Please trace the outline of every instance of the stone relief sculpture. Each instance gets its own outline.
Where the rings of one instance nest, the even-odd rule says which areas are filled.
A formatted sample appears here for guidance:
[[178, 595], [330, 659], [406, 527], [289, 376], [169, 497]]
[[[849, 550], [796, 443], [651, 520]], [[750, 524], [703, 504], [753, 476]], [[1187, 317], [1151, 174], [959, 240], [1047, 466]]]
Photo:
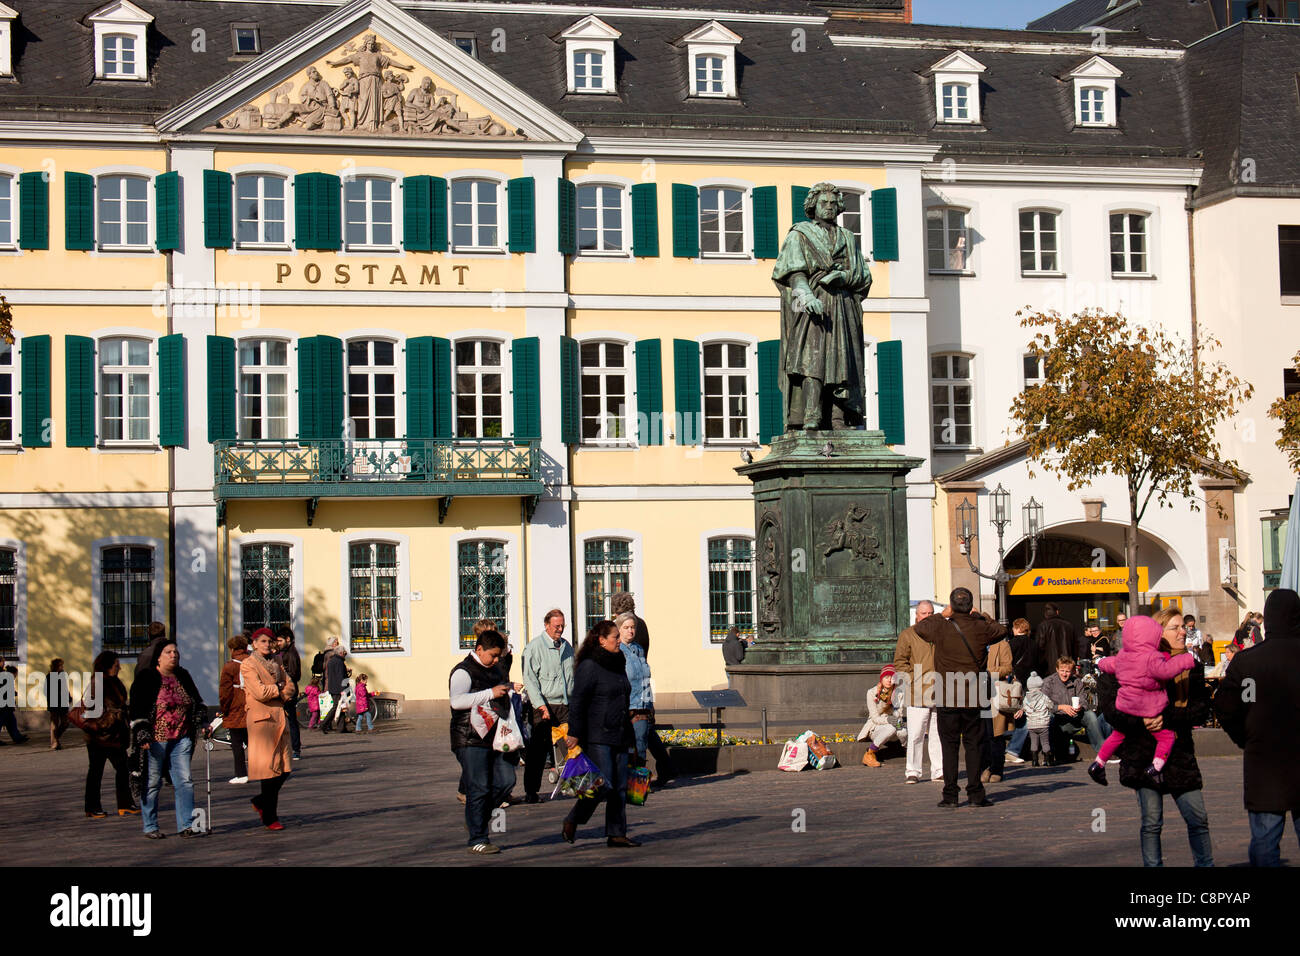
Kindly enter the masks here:
[[344, 68], [340, 77], [327, 80], [316, 66], [309, 67], [295, 103], [291, 99], [295, 83], [287, 82], [271, 92], [270, 101], [259, 107], [253, 104], [220, 121], [219, 126], [225, 129], [297, 129], [437, 136], [524, 136], [520, 131], [513, 132], [489, 115], [472, 118], [456, 106], [456, 92], [438, 88], [434, 78], [426, 74], [408, 95], [405, 88], [409, 77], [396, 71], [414, 72], [414, 65], [399, 62], [386, 53], [375, 34], [366, 35], [359, 49], [345, 44], [343, 59], [324, 61], [329, 68]]
[[776, 514], [769, 512], [763, 516], [762, 529], [760, 533], [761, 551], [759, 572], [760, 624], [768, 637], [776, 637], [780, 631], [781, 617], [781, 585], [782, 569], [781, 550], [778, 542], [779, 532]]
[[856, 558], [866, 561], [875, 561], [880, 557], [879, 552], [880, 544], [878, 539], [863, 522], [871, 516], [871, 511], [860, 508], [856, 503], [849, 506], [843, 516], [834, 519], [828, 523], [818, 544], [826, 557], [840, 550], [850, 550]]

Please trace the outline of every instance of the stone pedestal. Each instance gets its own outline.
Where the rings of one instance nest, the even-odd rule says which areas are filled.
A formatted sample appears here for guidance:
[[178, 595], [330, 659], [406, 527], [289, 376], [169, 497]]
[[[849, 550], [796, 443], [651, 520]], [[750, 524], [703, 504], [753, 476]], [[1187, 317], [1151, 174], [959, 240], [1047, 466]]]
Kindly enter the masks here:
[[908, 623], [908, 545], [905, 478], [921, 461], [890, 451], [880, 431], [815, 431], [790, 433], [774, 441], [769, 456], [736, 470], [754, 482], [758, 611], [757, 639], [744, 664], [727, 671], [751, 708], [766, 706], [785, 712], [799, 705], [811, 715], [858, 711], [878, 668], [892, 659], [898, 632]]

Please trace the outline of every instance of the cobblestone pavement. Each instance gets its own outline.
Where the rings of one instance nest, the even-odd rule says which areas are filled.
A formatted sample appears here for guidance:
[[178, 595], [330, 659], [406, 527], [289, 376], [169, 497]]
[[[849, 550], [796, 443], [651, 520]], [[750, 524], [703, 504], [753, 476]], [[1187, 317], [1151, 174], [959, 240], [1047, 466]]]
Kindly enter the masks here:
[[[0, 748], [0, 803], [5, 829], [4, 858], [6, 866], [297, 865], [621, 865], [923, 865], [1138, 866], [1138, 805], [1133, 793], [1115, 784], [1101, 788], [1087, 778], [1083, 762], [1056, 768], [1010, 770], [1003, 783], [988, 788], [995, 807], [974, 809], [938, 810], [939, 783], [904, 784], [901, 758], [876, 770], [852, 765], [823, 772], [716, 775], [679, 779], [640, 808], [628, 807], [630, 835], [645, 842], [639, 850], [615, 850], [603, 844], [600, 810], [573, 847], [561, 841], [560, 826], [568, 799], [505, 810], [506, 832], [492, 836], [506, 851], [494, 857], [470, 857], [466, 852], [463, 808], [455, 798], [459, 767], [449, 750], [443, 722], [408, 720], [382, 724], [374, 735], [322, 735], [304, 730], [304, 756], [281, 795], [281, 814], [287, 829], [278, 835], [262, 829], [248, 803], [257, 785], [231, 785], [232, 764], [228, 747], [212, 751], [212, 833], [204, 841], [144, 840], [139, 817], [86, 819], [82, 805], [86, 756], [75, 730], [68, 731], [69, 748], [55, 753], [36, 743]], [[1249, 835], [1242, 799], [1240, 757], [1209, 757], [1201, 760], [1217, 865], [1244, 865]], [[1174, 867], [1192, 864], [1185, 829], [1172, 800], [1166, 800], [1165, 863]], [[205, 805], [205, 759], [201, 749], [193, 761], [197, 806]], [[174, 825], [170, 789], [164, 788], [159, 819], [166, 832]], [[1289, 831], [1282, 852], [1293, 863], [1300, 858]], [[103, 787], [106, 810], [113, 811], [111, 779]], [[515, 793], [522, 794], [522, 766]]]

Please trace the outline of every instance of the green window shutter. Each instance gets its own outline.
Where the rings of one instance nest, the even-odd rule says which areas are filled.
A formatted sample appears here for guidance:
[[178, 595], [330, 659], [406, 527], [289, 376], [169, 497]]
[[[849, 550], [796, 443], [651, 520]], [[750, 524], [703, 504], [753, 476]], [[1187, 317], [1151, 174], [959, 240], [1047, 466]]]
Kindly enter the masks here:
[[184, 336], [179, 333], [160, 337], [158, 344], [159, 376], [160, 445], [164, 447], [184, 446], [186, 442], [186, 369]]
[[65, 340], [65, 384], [67, 427], [65, 444], [69, 447], [93, 447], [95, 443], [95, 344], [93, 339], [84, 336], [66, 335]]
[[454, 437], [452, 423], [452, 369], [450, 340], [436, 336], [433, 341], [432, 359], [434, 415], [434, 438], [449, 440]]
[[42, 172], [25, 172], [19, 175], [19, 246], [23, 249], [48, 249], [49, 188], [46, 173]]
[[[403, 246], [406, 251], [432, 251], [432, 205], [431, 201], [433, 177], [425, 175], [406, 176], [402, 183], [403, 207]], [[412, 432], [413, 437], [431, 437]], [[410, 347], [408, 343], [408, 364], [411, 354]]]
[[633, 242], [632, 250], [634, 257], [657, 257], [659, 253], [657, 187], [656, 183], [642, 183], [631, 186]]
[[514, 403], [514, 436], [517, 440], [541, 439], [540, 389], [540, 363], [539, 340], [536, 336], [512, 340], [512, 356]]
[[234, 339], [210, 334], [207, 338], [207, 369], [208, 443], [224, 440], [234, 441], [237, 437], [236, 349]]
[[698, 191], [694, 186], [673, 183], [672, 190], [673, 239], [674, 257], [691, 258], [699, 258], [699, 202]]
[[319, 340], [315, 337], [303, 337], [298, 340], [298, 388], [299, 440], [310, 441], [320, 437], [318, 424], [320, 400], [319, 396], [318, 365]]
[[564, 255], [574, 255], [577, 251], [576, 222], [577, 186], [571, 181], [561, 178], [558, 182], [559, 189], [558, 198], [558, 240], [560, 253]]
[[780, 387], [780, 340], [770, 340], [758, 342], [759, 417], [759, 442], [767, 444], [784, 433], [783, 406], [783, 397]]
[[321, 335], [316, 337], [317, 341], [316, 357], [317, 361], [316, 380], [318, 384], [318, 401], [317, 438], [323, 440], [343, 438], [344, 406], [343, 353], [342, 341], [334, 337]]
[[876, 189], [870, 195], [872, 219], [873, 258], [879, 261], [897, 261], [899, 256], [898, 235], [897, 192], [895, 188]]
[[581, 382], [579, 348], [575, 339], [563, 335], [560, 340], [562, 417], [561, 422], [561, 441], [566, 444], [581, 444]]
[[507, 189], [508, 211], [508, 247], [510, 252], [532, 253], [536, 251], [535, 228], [535, 180], [531, 177], [523, 177], [509, 180]]
[[876, 347], [879, 419], [881, 429], [885, 434], [887, 444], [903, 444], [905, 440], [902, 346], [901, 341], [892, 340], [878, 343]]
[[181, 204], [180, 197], [181, 188], [180, 175], [176, 170], [156, 175], [154, 182], [155, 194], [156, 246], [159, 251], [173, 251], [180, 248], [181, 215], [180, 208]]
[[233, 244], [232, 205], [232, 193], [233, 179], [230, 173], [218, 170], [205, 169], [203, 178], [204, 192], [204, 232], [206, 248], [230, 248]]
[[24, 336], [21, 340], [21, 384], [22, 406], [21, 443], [24, 448], [50, 447], [51, 443], [46, 424], [51, 418], [51, 337], [47, 335]]
[[663, 444], [663, 401], [661, 343], [659, 339], [640, 340], [635, 344], [638, 426], [638, 443], [643, 446]]
[[702, 436], [700, 346], [696, 341], [674, 339], [675, 411], [677, 422], [677, 444], [684, 446], [701, 444]]
[[324, 173], [303, 173], [294, 177], [295, 226], [295, 244], [297, 248], [327, 251], [338, 251], [341, 247], [341, 182], [338, 176]]
[[800, 222], [809, 221], [804, 209], [804, 205], [807, 195], [810, 191], [810, 187], [798, 186], [791, 186], [791, 194], [792, 212], [791, 219], [792, 225]]
[[447, 197], [448, 193], [447, 180], [441, 177], [430, 177], [431, 181], [430, 200], [430, 209], [431, 251], [444, 252], [448, 250], [448, 220]]
[[752, 194], [754, 241], [754, 257], [760, 259], [777, 259], [779, 243], [777, 207], [777, 188], [773, 186], [753, 188]]
[[86, 251], [94, 248], [94, 206], [93, 202], [94, 180], [90, 175], [74, 172], [65, 172], [64, 200], [65, 204], [65, 248], [69, 250], [77, 250]]
[[407, 438], [412, 439], [430, 439], [434, 437], [434, 409], [433, 338], [429, 336], [409, 338], [406, 343], [406, 388]]

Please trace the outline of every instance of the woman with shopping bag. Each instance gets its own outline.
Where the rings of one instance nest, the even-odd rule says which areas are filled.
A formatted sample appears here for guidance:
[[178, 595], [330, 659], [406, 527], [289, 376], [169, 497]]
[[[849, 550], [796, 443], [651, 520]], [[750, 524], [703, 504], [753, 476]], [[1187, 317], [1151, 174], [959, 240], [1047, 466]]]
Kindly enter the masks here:
[[569, 735], [565, 740], [570, 749], [580, 745], [583, 752], [600, 770], [605, 782], [594, 794], [580, 796], [563, 823], [562, 837], [573, 844], [579, 826], [589, 821], [601, 800], [606, 802], [605, 833], [609, 847], [636, 847], [641, 845], [627, 836], [626, 811], [626, 793], [629, 752], [636, 746], [629, 710], [631, 688], [620, 646], [618, 627], [611, 620], [602, 620], [591, 629], [577, 652], [574, 684], [569, 703]]

